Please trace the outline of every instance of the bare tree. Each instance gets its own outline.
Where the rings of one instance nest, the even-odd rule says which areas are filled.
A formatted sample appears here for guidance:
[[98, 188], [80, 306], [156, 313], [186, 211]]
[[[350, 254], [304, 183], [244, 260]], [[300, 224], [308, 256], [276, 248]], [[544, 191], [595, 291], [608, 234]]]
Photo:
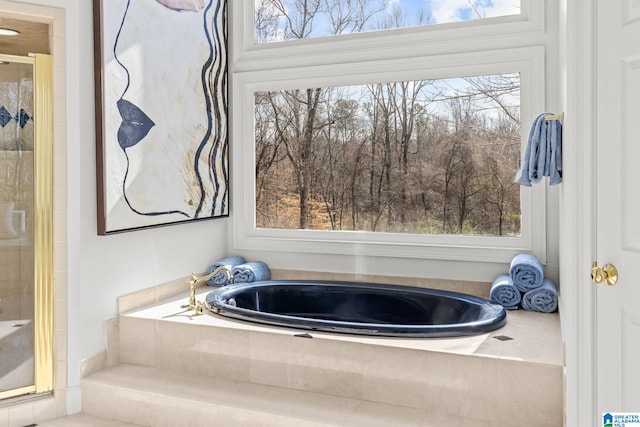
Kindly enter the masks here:
[[263, 0], [258, 6], [265, 9], [274, 11], [273, 14], [279, 16], [279, 19], [285, 23], [284, 28], [283, 35], [285, 39], [302, 39], [307, 38], [312, 34], [313, 30], [314, 19], [319, 12], [321, 7], [322, 0], [293, 0], [293, 10], [289, 10], [283, 0]]
[[362, 32], [370, 21], [376, 16], [385, 11], [389, 7], [390, 0], [324, 0], [323, 5], [327, 15], [330, 27], [330, 33], [335, 35], [358, 32]]

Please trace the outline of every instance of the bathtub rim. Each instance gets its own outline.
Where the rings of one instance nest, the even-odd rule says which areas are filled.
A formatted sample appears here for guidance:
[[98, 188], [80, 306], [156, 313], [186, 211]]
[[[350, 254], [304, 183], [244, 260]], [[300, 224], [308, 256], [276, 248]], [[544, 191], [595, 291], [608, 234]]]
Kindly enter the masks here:
[[[437, 289], [369, 282], [322, 280], [291, 280], [271, 280], [227, 285], [218, 287], [207, 293], [204, 303], [205, 308], [215, 314], [255, 324], [264, 324], [292, 329], [355, 335], [404, 338], [451, 338], [485, 334], [501, 328], [507, 324], [507, 312], [503, 307], [484, 298], [459, 292]], [[440, 325], [405, 325], [374, 323], [365, 323], [318, 319], [263, 312], [232, 306], [222, 301], [229, 298], [229, 294], [248, 288], [269, 287], [277, 284], [286, 285], [321, 285], [367, 289], [374, 288], [383, 290], [398, 291], [439, 296], [482, 306], [495, 312], [495, 315], [489, 318], [469, 322]]]

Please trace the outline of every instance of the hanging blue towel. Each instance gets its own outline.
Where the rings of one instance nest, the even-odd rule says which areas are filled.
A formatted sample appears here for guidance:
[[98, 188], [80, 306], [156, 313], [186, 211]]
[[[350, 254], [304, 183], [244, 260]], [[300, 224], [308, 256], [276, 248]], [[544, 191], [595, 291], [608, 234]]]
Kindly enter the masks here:
[[522, 299], [522, 307], [526, 310], [548, 313], [554, 312], [557, 308], [558, 302], [558, 293], [556, 285], [550, 279], [545, 279], [540, 287], [531, 290], [525, 293]]
[[[232, 256], [220, 260], [211, 265], [207, 271], [207, 275], [211, 273], [217, 268], [223, 266], [227, 267], [230, 271], [234, 267], [241, 264], [245, 263], [246, 261], [243, 257], [239, 256]], [[212, 286], [223, 286], [231, 283], [226, 271], [222, 271], [206, 281], [207, 285]]]
[[545, 113], [538, 116], [534, 121], [530, 130], [528, 141], [524, 156], [521, 161], [521, 167], [516, 176], [516, 182], [525, 186], [530, 186], [541, 181], [544, 176], [550, 177], [550, 185], [556, 185], [562, 182], [562, 124], [560, 120], [547, 120], [545, 117], [551, 114]]
[[237, 266], [232, 269], [233, 283], [251, 283], [257, 281], [270, 280], [270, 269], [263, 261], [256, 261], [242, 264]]
[[512, 261], [510, 265], [509, 274], [514, 284], [514, 286], [522, 292], [526, 292], [541, 286], [544, 279], [544, 273], [542, 265], [538, 258], [531, 254], [518, 254]]
[[493, 281], [490, 292], [490, 300], [495, 303], [502, 305], [505, 309], [512, 310], [518, 309], [521, 299], [521, 293], [515, 286], [509, 275], [501, 275]]

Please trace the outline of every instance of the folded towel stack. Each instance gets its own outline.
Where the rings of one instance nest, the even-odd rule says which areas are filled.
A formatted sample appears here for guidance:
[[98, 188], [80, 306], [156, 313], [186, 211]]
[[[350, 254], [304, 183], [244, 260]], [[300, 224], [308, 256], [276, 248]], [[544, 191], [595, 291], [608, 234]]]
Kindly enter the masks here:
[[270, 270], [266, 263], [258, 261], [241, 264], [236, 266], [232, 269], [233, 283], [250, 283], [260, 281], [269, 280], [271, 275]]
[[[221, 260], [212, 264], [207, 271], [207, 274], [211, 274], [217, 268], [224, 266], [231, 270], [235, 267], [242, 264], [246, 263], [246, 261], [243, 257], [239, 256], [231, 256], [233, 257], [228, 257]], [[226, 271], [222, 271], [206, 281], [207, 285], [212, 286], [224, 286], [231, 283], [228, 275]]]
[[490, 292], [490, 300], [501, 305], [506, 309], [511, 310], [517, 310], [521, 301], [521, 293], [514, 285], [513, 281], [509, 275], [502, 275], [494, 280]]
[[501, 305], [506, 309], [515, 310], [520, 306], [526, 310], [548, 313], [554, 312], [557, 308], [558, 302], [558, 293], [556, 285], [550, 280], [545, 278], [542, 263], [532, 254], [518, 254], [511, 262], [508, 275], [502, 275], [496, 278], [492, 284], [490, 292], [490, 300]]
[[550, 279], [545, 279], [540, 287], [529, 291], [525, 293], [522, 299], [522, 307], [527, 310], [549, 313], [553, 312], [557, 309], [558, 299], [558, 292], [555, 284]]
[[545, 175], [550, 178], [550, 185], [555, 185], [562, 182], [562, 124], [560, 120], [548, 120], [549, 113], [545, 113], [538, 116], [534, 121], [531, 128], [525, 153], [521, 161], [521, 167], [516, 177], [516, 182], [525, 186], [530, 186], [534, 183], [540, 182]]
[[510, 265], [509, 274], [513, 281], [515, 287], [521, 291], [526, 292], [541, 286], [544, 278], [544, 273], [542, 264], [535, 255], [527, 254], [520, 254], [514, 257]]

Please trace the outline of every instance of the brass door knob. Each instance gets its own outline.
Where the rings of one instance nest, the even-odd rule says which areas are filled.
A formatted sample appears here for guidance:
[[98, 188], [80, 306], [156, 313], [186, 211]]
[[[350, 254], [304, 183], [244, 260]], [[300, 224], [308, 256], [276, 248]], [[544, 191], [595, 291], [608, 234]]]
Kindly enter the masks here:
[[610, 286], [615, 285], [618, 279], [618, 272], [615, 266], [611, 264], [606, 264], [602, 267], [597, 267], [597, 261], [592, 263], [591, 275], [593, 282], [597, 284], [605, 283]]

